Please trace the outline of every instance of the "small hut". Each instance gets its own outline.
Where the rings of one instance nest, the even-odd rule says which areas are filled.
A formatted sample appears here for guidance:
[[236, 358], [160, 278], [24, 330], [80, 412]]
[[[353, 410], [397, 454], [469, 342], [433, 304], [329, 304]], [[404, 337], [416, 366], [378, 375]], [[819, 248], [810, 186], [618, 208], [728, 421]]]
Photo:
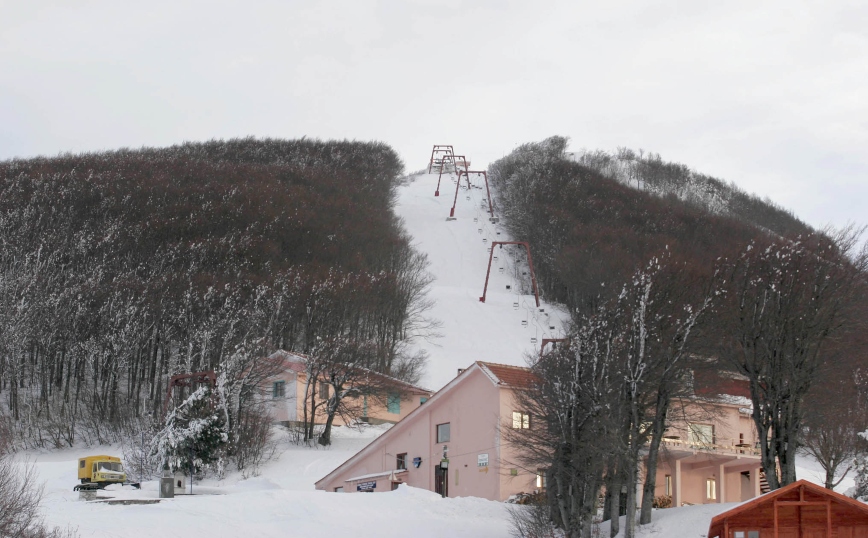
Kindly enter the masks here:
[[868, 505], [804, 480], [799, 481], [751, 500], [712, 518], [707, 538], [868, 538]]

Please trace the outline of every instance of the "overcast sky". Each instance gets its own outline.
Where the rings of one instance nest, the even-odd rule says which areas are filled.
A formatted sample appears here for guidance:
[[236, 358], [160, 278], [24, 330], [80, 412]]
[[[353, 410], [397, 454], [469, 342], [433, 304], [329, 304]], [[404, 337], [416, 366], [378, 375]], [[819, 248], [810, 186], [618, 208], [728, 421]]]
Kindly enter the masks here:
[[571, 149], [642, 148], [771, 198], [814, 226], [868, 223], [868, 3], [840, 1], [805, 3], [790, 1], [735, 2], [489, 1], [334, 1], [158, 2], [0, 0], [0, 159], [245, 136], [295, 138], [302, 136], [384, 141], [396, 148], [410, 172], [425, 166], [433, 144], [452, 144], [479, 169], [519, 144], [561, 134], [571, 139]]

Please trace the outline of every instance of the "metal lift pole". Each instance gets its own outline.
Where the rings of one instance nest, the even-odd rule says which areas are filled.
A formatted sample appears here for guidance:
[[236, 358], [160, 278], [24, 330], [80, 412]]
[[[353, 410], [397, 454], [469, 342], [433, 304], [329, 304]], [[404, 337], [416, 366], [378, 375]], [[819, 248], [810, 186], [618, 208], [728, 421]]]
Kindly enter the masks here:
[[479, 299], [479, 301], [484, 303], [486, 299], [487, 289], [490, 274], [490, 270], [494, 251], [495, 247], [498, 242], [492, 242], [488, 264], [488, 268], [486, 273], [486, 277], [484, 286], [483, 295]]
[[484, 287], [483, 296], [479, 298], [480, 302], [486, 302], [487, 287], [489, 279], [491, 263], [494, 249], [496, 245], [508, 245], [510, 244], [523, 246], [527, 251], [529, 270], [531, 275], [532, 285], [535, 297], [536, 306], [539, 307], [540, 305], [537, 283], [535, 277], [529, 245], [527, 242], [509, 241], [504, 241], [502, 242], [496, 241], [491, 244], [491, 250], [487, 273]]

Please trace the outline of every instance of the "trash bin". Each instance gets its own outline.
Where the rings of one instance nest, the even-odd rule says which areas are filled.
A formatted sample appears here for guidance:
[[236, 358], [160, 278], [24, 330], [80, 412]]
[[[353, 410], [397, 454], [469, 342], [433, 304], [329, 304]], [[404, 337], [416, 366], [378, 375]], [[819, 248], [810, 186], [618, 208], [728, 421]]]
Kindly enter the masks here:
[[164, 465], [160, 480], [160, 485], [159, 498], [174, 498], [174, 474], [169, 470], [167, 465]]

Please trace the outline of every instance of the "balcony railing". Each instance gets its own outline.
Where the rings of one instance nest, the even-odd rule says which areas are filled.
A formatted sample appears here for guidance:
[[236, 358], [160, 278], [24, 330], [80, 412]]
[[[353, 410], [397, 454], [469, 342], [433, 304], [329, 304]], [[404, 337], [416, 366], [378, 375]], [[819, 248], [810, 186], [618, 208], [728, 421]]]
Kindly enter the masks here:
[[723, 453], [740, 455], [744, 454], [757, 456], [760, 455], [760, 451], [755, 445], [742, 442], [734, 439], [724, 440], [716, 440], [718, 443], [708, 443], [684, 440], [677, 436], [664, 436], [661, 445], [677, 449], [696, 450], [714, 453]]

